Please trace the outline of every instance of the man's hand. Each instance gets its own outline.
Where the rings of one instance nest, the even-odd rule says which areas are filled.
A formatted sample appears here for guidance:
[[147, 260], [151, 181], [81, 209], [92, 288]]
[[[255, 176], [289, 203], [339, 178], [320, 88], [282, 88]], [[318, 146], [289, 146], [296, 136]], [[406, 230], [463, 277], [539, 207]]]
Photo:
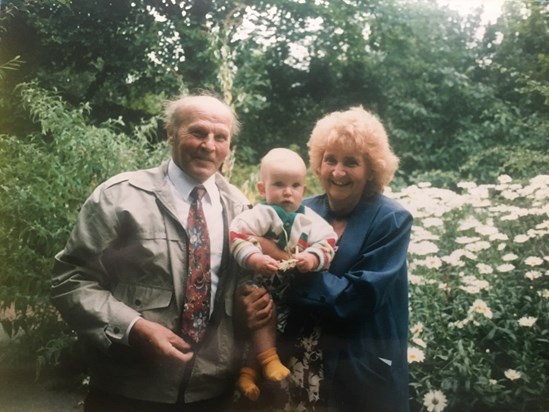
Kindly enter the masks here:
[[161, 361], [174, 362], [185, 364], [191, 360], [194, 355], [192, 351], [191, 345], [167, 328], [157, 323], [140, 318], [135, 323], [130, 331], [129, 338], [129, 344], [145, 354]]
[[319, 264], [319, 257], [314, 254], [306, 252], [301, 253], [297, 254], [293, 257], [297, 260], [296, 265], [297, 269], [302, 273], [312, 272]]
[[247, 325], [248, 329], [253, 330], [260, 328], [268, 324], [273, 314], [273, 302], [269, 294], [266, 289], [255, 286], [244, 284], [238, 288], [236, 292], [235, 307], [236, 316], [239, 320]]

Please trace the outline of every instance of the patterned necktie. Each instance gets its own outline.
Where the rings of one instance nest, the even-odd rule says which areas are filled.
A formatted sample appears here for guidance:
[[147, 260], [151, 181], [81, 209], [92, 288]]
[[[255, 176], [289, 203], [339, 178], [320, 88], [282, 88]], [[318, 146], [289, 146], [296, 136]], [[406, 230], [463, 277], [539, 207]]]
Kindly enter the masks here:
[[187, 224], [187, 231], [189, 239], [188, 272], [185, 300], [182, 317], [182, 331], [195, 342], [199, 343], [204, 336], [209, 316], [211, 286], [210, 263], [210, 245], [207, 225], [202, 207], [201, 200], [207, 190], [201, 184], [191, 191], [192, 202], [189, 212]]

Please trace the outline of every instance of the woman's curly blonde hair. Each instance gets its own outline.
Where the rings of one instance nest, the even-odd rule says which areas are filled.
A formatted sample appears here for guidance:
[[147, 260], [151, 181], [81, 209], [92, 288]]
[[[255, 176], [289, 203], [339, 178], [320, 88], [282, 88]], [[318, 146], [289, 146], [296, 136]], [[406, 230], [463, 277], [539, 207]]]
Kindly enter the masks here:
[[313, 172], [318, 173], [324, 153], [328, 147], [336, 150], [340, 148], [346, 150], [350, 149], [364, 158], [369, 172], [365, 191], [367, 196], [373, 193], [382, 193], [384, 189], [391, 181], [398, 167], [399, 159], [393, 152], [390, 146], [388, 137], [384, 127], [377, 117], [360, 107], [353, 107], [346, 111], [339, 111], [330, 113], [317, 122], [312, 132], [308, 142], [310, 165]]

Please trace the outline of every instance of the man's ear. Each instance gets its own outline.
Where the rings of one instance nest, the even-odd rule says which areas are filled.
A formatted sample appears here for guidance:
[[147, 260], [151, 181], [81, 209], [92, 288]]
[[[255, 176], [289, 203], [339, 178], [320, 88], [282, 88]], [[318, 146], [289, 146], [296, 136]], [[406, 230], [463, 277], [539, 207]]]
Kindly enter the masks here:
[[166, 127], [167, 137], [167, 141], [169, 145], [173, 145], [176, 132], [174, 129], [174, 127]]
[[265, 196], [265, 186], [264, 182], [260, 181], [258, 181], [256, 185], [256, 188], [259, 194], [264, 198]]

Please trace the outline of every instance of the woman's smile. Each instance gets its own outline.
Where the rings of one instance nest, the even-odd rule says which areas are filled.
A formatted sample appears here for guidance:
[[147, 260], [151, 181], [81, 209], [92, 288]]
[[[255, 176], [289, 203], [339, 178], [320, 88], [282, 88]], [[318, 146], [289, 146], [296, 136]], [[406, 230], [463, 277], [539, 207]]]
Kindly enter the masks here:
[[345, 150], [338, 148], [328, 146], [325, 151], [317, 173], [321, 184], [325, 191], [328, 197], [330, 205], [334, 212], [351, 212], [359, 202], [363, 194], [368, 178], [367, 173], [368, 169], [365, 161], [362, 156], [357, 155], [355, 151], [349, 149]]

